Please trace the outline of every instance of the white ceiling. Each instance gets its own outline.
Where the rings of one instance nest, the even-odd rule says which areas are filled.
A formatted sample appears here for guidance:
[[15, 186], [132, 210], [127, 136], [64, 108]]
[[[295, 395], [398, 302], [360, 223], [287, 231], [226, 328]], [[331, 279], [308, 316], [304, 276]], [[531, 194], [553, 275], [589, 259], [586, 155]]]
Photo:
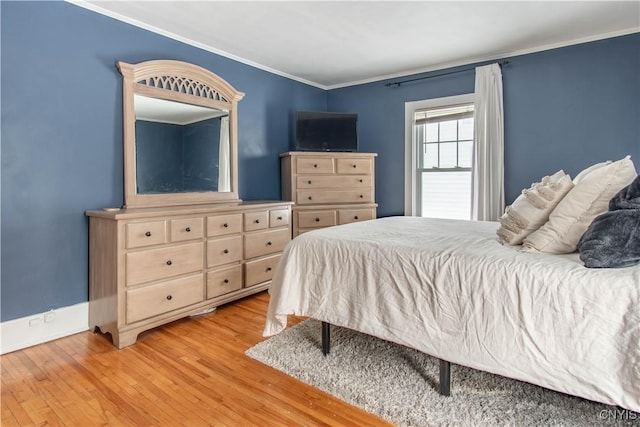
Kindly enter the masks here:
[[124, 1], [68, 0], [75, 4], [251, 65], [325, 89], [340, 87], [397, 76], [500, 58], [640, 31], [640, 1], [349, 1]]
[[135, 119], [141, 120], [179, 125], [186, 125], [205, 120], [229, 115], [226, 111], [173, 101], [134, 94], [134, 99]]

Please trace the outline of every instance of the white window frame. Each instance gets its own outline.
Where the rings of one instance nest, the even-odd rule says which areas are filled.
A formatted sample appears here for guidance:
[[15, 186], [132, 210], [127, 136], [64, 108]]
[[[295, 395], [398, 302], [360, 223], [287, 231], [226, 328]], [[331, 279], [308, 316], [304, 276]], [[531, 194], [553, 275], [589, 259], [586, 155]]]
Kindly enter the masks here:
[[416, 110], [421, 110], [456, 105], [461, 104], [474, 103], [475, 98], [473, 93], [468, 94], [408, 102], [405, 103], [405, 207], [404, 212], [405, 216], [417, 216], [419, 211], [417, 204], [419, 187], [416, 182], [417, 176], [418, 159], [417, 146], [414, 142], [414, 118]]

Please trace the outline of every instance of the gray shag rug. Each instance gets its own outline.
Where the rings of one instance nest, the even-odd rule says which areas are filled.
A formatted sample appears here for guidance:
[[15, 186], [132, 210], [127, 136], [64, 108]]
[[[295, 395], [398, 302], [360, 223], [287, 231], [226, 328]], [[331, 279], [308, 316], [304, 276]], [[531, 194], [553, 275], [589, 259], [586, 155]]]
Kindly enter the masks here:
[[446, 398], [438, 393], [439, 363], [437, 359], [417, 351], [344, 328], [331, 326], [331, 353], [326, 357], [322, 356], [320, 322], [312, 319], [308, 319], [247, 350], [246, 355], [362, 409], [400, 426], [595, 426], [640, 425], [640, 413], [581, 399], [522, 382], [452, 364], [452, 395]]

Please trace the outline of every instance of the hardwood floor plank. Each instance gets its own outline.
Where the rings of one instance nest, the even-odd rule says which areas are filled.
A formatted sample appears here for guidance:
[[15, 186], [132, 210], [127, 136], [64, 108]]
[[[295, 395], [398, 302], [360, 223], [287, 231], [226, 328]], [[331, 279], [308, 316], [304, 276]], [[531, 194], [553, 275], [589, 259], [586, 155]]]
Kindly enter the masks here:
[[[112, 345], [109, 335], [86, 332], [0, 356], [2, 399], [0, 420], [3, 426], [45, 425], [90, 426], [110, 425], [125, 426], [230, 426], [362, 426], [390, 425], [384, 421], [244, 355], [247, 349], [265, 339], [262, 335], [269, 294], [264, 292], [221, 307], [212, 313], [179, 320], [141, 334], [136, 344], [121, 350]], [[290, 325], [300, 322], [302, 318], [290, 317]]]
[[[70, 368], [65, 376], [66, 383], [77, 392], [84, 403], [77, 407], [100, 424], [108, 425], [115, 422], [130, 425], [135, 424], [135, 420], [131, 418], [129, 413], [121, 413], [119, 405], [120, 399], [116, 398], [115, 401], [109, 398], [110, 393], [98, 387], [99, 381], [94, 375], [90, 374], [90, 370], [100, 371], [100, 364], [91, 364], [90, 353], [83, 353], [75, 350], [82, 348], [82, 344], [73, 339], [64, 339], [53, 342], [55, 346], [63, 350], [56, 353], [65, 365]], [[144, 420], [140, 416], [138, 420]]]
[[[39, 346], [31, 347], [27, 353], [30, 359], [37, 365], [42, 367], [48, 379], [39, 383], [41, 387], [44, 387], [47, 393], [46, 400], [51, 401], [50, 405], [54, 407], [56, 402], [62, 407], [56, 413], [60, 412], [65, 415], [63, 419], [68, 419], [70, 423], [74, 422], [83, 425], [90, 425], [96, 423], [96, 418], [88, 416], [82, 408], [78, 409], [75, 404], [80, 398], [79, 394], [68, 385], [68, 374], [67, 365], [61, 361], [55, 352], [49, 350], [49, 345], [43, 345]], [[70, 411], [73, 415], [71, 416], [67, 415]]]
[[12, 425], [29, 425], [33, 422], [29, 415], [16, 399], [14, 394], [10, 391], [5, 391], [3, 386], [3, 390], [1, 394], [1, 412], [2, 424], [3, 426]]

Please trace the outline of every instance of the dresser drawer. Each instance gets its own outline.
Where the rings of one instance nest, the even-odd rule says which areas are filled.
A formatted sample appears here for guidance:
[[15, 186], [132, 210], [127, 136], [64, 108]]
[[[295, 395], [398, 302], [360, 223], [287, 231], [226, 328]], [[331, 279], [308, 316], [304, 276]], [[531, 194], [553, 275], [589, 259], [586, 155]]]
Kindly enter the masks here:
[[375, 215], [375, 210], [369, 208], [365, 209], [342, 209], [338, 211], [338, 224], [345, 224], [349, 223], [369, 220], [374, 219]]
[[269, 227], [272, 228], [286, 226], [290, 223], [290, 209], [279, 209], [277, 210], [273, 210], [269, 211]]
[[301, 205], [333, 203], [353, 203], [372, 202], [372, 192], [371, 188], [363, 188], [358, 190], [346, 190], [342, 191], [332, 190], [301, 190], [297, 191], [297, 203]]
[[170, 220], [170, 232], [171, 242], [175, 242], [199, 239], [203, 238], [203, 225], [204, 223], [203, 218], [189, 218], [187, 219], [176, 219]]
[[302, 157], [297, 159], [296, 164], [296, 172], [299, 174], [330, 174], [334, 173], [334, 164], [332, 158], [318, 158], [308, 157], [306, 158]]
[[227, 267], [207, 272], [207, 299], [222, 295], [242, 288], [242, 266], [238, 264], [231, 267]]
[[203, 244], [199, 242], [161, 248], [128, 253], [126, 255], [126, 284], [129, 286], [197, 271], [203, 269]]
[[127, 323], [131, 323], [191, 305], [203, 301], [203, 274], [173, 280], [145, 287], [134, 289], [126, 290], [126, 317]]
[[250, 212], [244, 213], [244, 231], [251, 231], [264, 229], [268, 228], [269, 224], [269, 215], [268, 211], [260, 211], [256, 212]]
[[359, 176], [355, 175], [313, 176], [306, 175], [308, 176], [298, 176], [296, 179], [296, 184], [298, 189], [310, 189], [325, 188], [336, 189], [370, 187], [372, 186], [372, 179], [370, 175], [363, 175]]
[[248, 287], [271, 280], [275, 270], [281, 257], [281, 255], [274, 256], [255, 261], [250, 261], [245, 264], [246, 272], [246, 287]]
[[207, 267], [213, 267], [239, 261], [242, 259], [242, 237], [238, 235], [236, 236], [226, 237], [207, 241]]
[[149, 221], [151, 222], [128, 223], [126, 226], [126, 248], [134, 248], [162, 244], [166, 243], [165, 225], [165, 221]]
[[244, 254], [245, 258], [252, 258], [270, 254], [282, 251], [286, 245], [290, 240], [290, 233], [289, 229], [282, 229], [278, 230], [268, 231], [244, 235]]
[[350, 158], [338, 158], [337, 161], [337, 172], [340, 174], [372, 174], [372, 162], [370, 159]]
[[242, 213], [231, 214], [212, 216], [207, 217], [207, 236], [212, 237], [225, 235], [239, 233], [242, 231]]
[[298, 221], [297, 223], [299, 228], [307, 228], [322, 227], [333, 226], [337, 224], [336, 219], [336, 210], [319, 210], [317, 211], [312, 211], [296, 212]]

